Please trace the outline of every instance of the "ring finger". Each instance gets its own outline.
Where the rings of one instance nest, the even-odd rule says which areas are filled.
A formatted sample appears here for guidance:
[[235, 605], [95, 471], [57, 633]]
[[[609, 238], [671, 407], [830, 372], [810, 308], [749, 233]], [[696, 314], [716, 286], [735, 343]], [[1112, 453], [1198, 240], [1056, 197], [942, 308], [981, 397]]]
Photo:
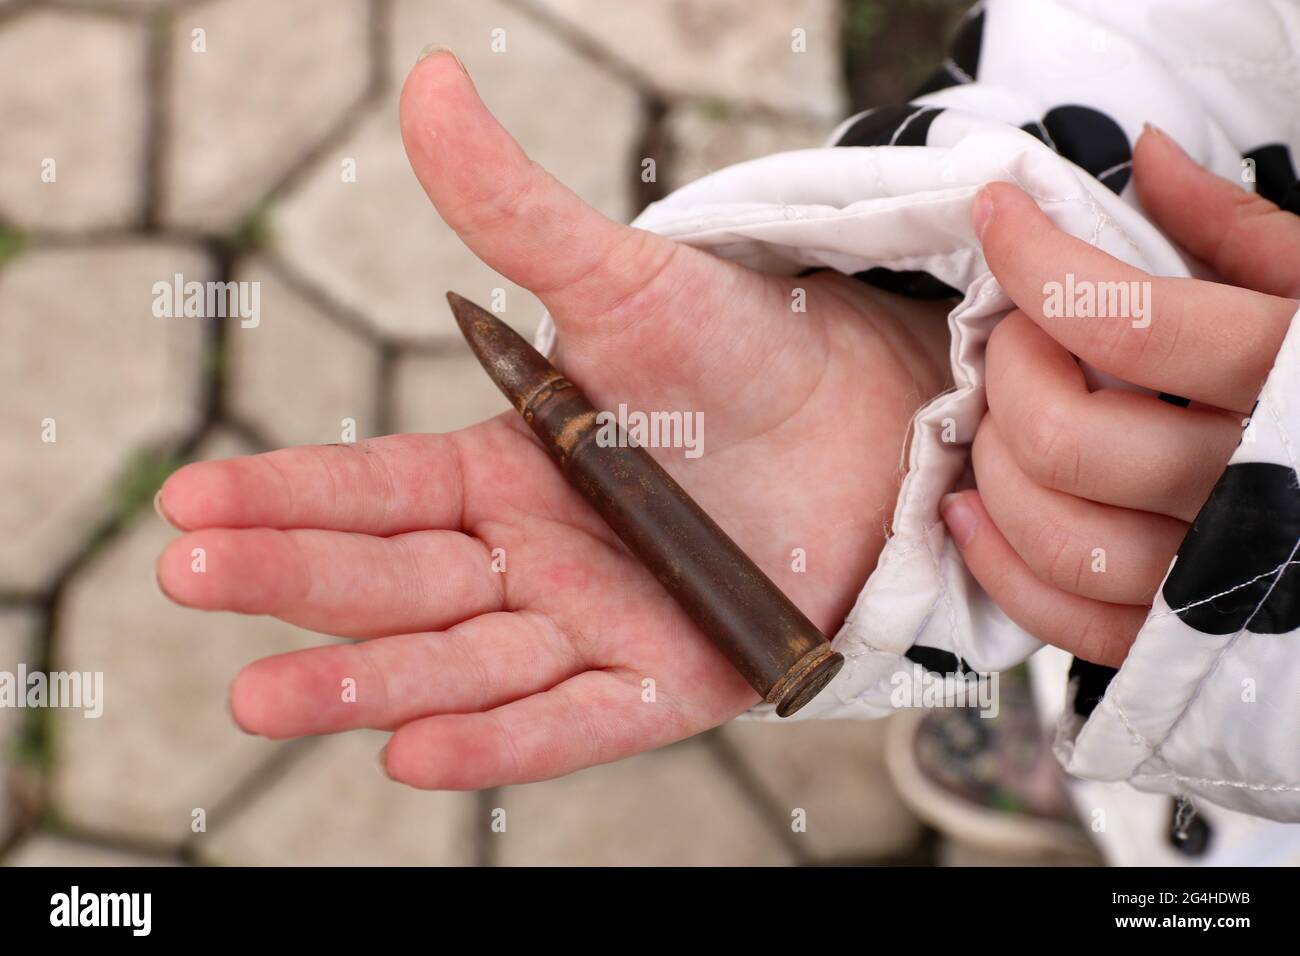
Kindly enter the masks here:
[[1149, 605], [1188, 527], [1185, 522], [1166, 516], [1100, 504], [1037, 485], [1017, 464], [993, 417], [987, 415], [976, 435], [972, 457], [985, 508], [1014, 550], [1040, 579], [1062, 590], [1107, 603]]

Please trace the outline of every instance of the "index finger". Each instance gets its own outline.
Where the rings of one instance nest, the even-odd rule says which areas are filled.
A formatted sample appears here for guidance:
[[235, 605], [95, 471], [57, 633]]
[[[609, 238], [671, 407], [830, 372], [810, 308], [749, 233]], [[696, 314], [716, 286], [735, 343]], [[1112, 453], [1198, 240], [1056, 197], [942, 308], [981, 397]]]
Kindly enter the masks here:
[[165, 481], [155, 501], [156, 507], [170, 524], [183, 531], [213, 528], [321, 529], [386, 536], [427, 529], [467, 530], [495, 505], [492, 495], [511, 485], [495, 477], [527, 469], [546, 454], [514, 424], [515, 412], [508, 413], [452, 433], [392, 435], [357, 443], [289, 448], [246, 457], [193, 463], [180, 468]]
[[1135, 384], [1237, 412], [1251, 409], [1298, 306], [1293, 300], [1193, 279], [1153, 277], [1056, 228], [1029, 195], [1009, 184], [995, 183], [985, 187], [975, 201], [975, 224], [990, 269], [1016, 305], [1067, 349], [1094, 366]]

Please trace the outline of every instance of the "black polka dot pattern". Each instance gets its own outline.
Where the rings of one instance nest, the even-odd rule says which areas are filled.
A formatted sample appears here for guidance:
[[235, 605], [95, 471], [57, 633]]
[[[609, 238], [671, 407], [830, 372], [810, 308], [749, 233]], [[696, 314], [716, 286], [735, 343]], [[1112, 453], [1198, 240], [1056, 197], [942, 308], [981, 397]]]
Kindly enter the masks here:
[[[1043, 118], [1021, 127], [1061, 155], [1080, 166], [1117, 194], [1123, 191], [1131, 176], [1131, 150], [1126, 136], [1116, 122], [1097, 110], [1077, 105], [1067, 105], [1050, 110]], [[909, 103], [872, 109], [849, 125], [834, 145], [846, 147], [926, 146], [932, 123], [945, 110]], [[855, 274], [856, 278], [885, 290], [915, 298], [932, 300], [961, 297], [961, 292], [928, 273], [920, 271], [901, 271], [876, 268]], [[1166, 400], [1185, 403], [1174, 395]]]
[[[1024, 124], [1021, 128], [1067, 159], [1084, 169], [1117, 194], [1121, 193], [1131, 178], [1132, 150], [1127, 137], [1118, 123], [1100, 111], [1082, 105], [1064, 105], [1053, 108], [1041, 119]], [[894, 146], [926, 146], [931, 126], [944, 109], [911, 103], [870, 110], [851, 124], [835, 145], [858, 147]], [[1268, 159], [1268, 174], [1271, 183], [1284, 179], [1274, 159]]]
[[1171, 805], [1167, 838], [1170, 846], [1181, 855], [1192, 858], [1203, 857], [1208, 851], [1212, 842], [1213, 832], [1207, 821], [1200, 814], [1192, 814], [1184, 821], [1180, 821], [1181, 802], [1176, 797], [1170, 801]]
[[1091, 174], [1116, 194], [1121, 193], [1131, 177], [1132, 151], [1127, 136], [1115, 121], [1100, 111], [1082, 105], [1063, 105], [1052, 109], [1040, 120], [1025, 124], [1021, 128]]
[[1118, 672], [1115, 668], [1091, 662], [1076, 657], [1072, 659], [1068, 675], [1069, 680], [1076, 683], [1072, 709], [1075, 714], [1082, 717], [1089, 717], [1104, 696], [1110, 682]]
[[[855, 121], [842, 135], [835, 145], [850, 147], [902, 146], [925, 146], [932, 120], [943, 110], [912, 104], [874, 108]], [[878, 267], [856, 273], [853, 277], [887, 291], [917, 299], [936, 300], [962, 296], [959, 291], [924, 271], [894, 270]]]
[[950, 47], [950, 56], [914, 95], [920, 96], [950, 87], [972, 82], [977, 78], [985, 20], [985, 16], [982, 7], [976, 7], [964, 20]]
[[920, 665], [927, 671], [934, 673], [946, 675], [951, 674], [964, 674], [972, 671], [969, 665], [957, 655], [945, 650], [921, 645], [913, 645], [905, 654], [906, 658]]
[[1288, 145], [1277, 143], [1258, 147], [1244, 154], [1244, 158], [1253, 161], [1255, 167], [1256, 191], [1282, 208], [1300, 216], [1300, 183]]
[[853, 123], [844, 133], [835, 145], [850, 147], [901, 146], [925, 146], [929, 129], [935, 117], [943, 111], [938, 108], [925, 107], [909, 104], [881, 107], [869, 111]]
[[1300, 628], [1300, 565], [1294, 552], [1300, 536], [1300, 493], [1295, 470], [1285, 465], [1261, 462], [1231, 464], [1224, 472], [1185, 539], [1162, 591], [1164, 599], [1186, 625], [1204, 634], [1223, 635], [1247, 631], [1257, 634], [1284, 634]]

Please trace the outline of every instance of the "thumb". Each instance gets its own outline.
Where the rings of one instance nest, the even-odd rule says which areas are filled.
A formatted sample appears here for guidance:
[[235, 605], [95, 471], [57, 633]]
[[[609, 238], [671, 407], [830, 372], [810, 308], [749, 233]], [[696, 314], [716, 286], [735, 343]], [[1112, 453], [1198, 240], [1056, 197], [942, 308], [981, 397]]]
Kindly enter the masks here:
[[1300, 218], [1198, 165], [1166, 133], [1148, 125], [1134, 149], [1135, 185], [1142, 205], [1160, 227], [1188, 251], [1214, 269], [1226, 282], [1260, 292], [1292, 298], [1300, 297]]
[[441, 216], [477, 256], [494, 269], [540, 297], [562, 327], [573, 329], [624, 304], [634, 307], [636, 293], [653, 284], [680, 246], [664, 238], [616, 223], [596, 211], [527, 157], [519, 145], [486, 109], [462, 64], [450, 51], [440, 50], [421, 59], [406, 79], [399, 104], [402, 135], [412, 169]]

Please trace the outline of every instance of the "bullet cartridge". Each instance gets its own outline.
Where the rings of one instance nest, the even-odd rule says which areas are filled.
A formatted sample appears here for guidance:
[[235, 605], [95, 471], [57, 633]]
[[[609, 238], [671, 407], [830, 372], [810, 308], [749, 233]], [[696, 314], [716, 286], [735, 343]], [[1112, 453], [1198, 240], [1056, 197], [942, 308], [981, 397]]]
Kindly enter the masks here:
[[601, 429], [595, 409], [581, 391], [520, 336], [488, 311], [451, 292], [447, 296], [458, 325], [484, 369], [525, 419], [567, 479], [702, 630], [717, 645], [756, 691], [784, 717], [794, 713], [819, 693], [841, 668], [844, 661], [818, 629], [642, 447], [622, 440], [613, 445], [595, 440]]

